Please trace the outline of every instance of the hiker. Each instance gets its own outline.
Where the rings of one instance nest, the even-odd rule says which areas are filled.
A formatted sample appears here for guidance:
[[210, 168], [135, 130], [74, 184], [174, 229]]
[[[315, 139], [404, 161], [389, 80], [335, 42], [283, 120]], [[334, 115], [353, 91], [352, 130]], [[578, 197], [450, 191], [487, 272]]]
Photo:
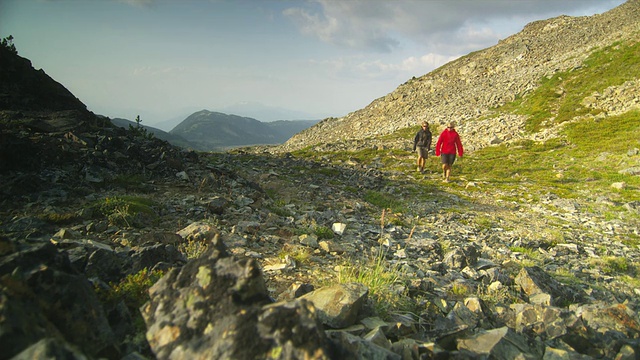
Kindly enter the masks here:
[[421, 129], [417, 133], [414, 138], [413, 151], [417, 151], [418, 156], [417, 163], [417, 171], [423, 174], [424, 170], [425, 164], [431, 146], [432, 140], [432, 135], [429, 129], [427, 121], [423, 121], [421, 125]]
[[441, 156], [444, 182], [449, 182], [451, 169], [456, 157], [456, 149], [458, 156], [462, 157], [464, 151], [459, 134], [455, 130], [455, 122], [449, 122], [446, 129], [443, 130], [438, 139], [436, 144], [435, 151], [435, 156]]

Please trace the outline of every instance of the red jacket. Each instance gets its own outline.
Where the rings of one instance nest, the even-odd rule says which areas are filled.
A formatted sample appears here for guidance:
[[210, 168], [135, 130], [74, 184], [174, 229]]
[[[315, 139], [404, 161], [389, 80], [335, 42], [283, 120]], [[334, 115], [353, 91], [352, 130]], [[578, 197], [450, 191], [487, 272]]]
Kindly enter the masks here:
[[440, 135], [436, 144], [435, 151], [435, 156], [440, 156], [440, 154], [455, 154], [457, 149], [458, 156], [462, 157], [464, 152], [462, 144], [460, 138], [459, 134], [454, 129], [450, 129], [446, 128]]

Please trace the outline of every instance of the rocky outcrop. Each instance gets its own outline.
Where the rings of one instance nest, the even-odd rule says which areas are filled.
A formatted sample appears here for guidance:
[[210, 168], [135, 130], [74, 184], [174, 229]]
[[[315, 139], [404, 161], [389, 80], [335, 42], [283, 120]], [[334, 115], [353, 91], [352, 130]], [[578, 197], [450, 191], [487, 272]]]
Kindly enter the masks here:
[[208, 252], [198, 259], [179, 269], [174, 269], [150, 289], [151, 301], [141, 309], [147, 325], [147, 338], [158, 359], [213, 358], [238, 359], [256, 359], [274, 357], [283, 359], [322, 358], [334, 358], [326, 336], [311, 307], [304, 300], [288, 304], [272, 304], [258, 262], [250, 258], [238, 259], [231, 256], [218, 235], [211, 240], [211, 246]]

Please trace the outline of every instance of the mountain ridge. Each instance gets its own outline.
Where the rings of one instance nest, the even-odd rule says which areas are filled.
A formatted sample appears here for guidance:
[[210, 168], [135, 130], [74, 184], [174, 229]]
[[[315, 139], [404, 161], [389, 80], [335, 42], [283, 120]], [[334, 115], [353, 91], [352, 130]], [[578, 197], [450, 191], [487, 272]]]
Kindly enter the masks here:
[[195, 149], [205, 151], [217, 151], [234, 147], [270, 144], [279, 144], [284, 142], [294, 134], [318, 122], [311, 120], [262, 122], [253, 118], [207, 110], [205, 109], [192, 114], [171, 130], [168, 134], [179, 136], [187, 140]]

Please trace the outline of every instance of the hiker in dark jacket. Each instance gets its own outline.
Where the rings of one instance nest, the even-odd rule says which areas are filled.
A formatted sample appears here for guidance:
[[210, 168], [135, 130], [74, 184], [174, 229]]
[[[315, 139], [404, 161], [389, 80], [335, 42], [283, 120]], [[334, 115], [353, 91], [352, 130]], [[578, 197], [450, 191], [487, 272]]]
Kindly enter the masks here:
[[432, 140], [432, 135], [429, 129], [428, 124], [425, 120], [421, 125], [421, 128], [415, 136], [413, 146], [413, 151], [417, 151], [418, 156], [417, 163], [417, 171], [423, 173], [424, 171], [425, 163], [431, 146]]

